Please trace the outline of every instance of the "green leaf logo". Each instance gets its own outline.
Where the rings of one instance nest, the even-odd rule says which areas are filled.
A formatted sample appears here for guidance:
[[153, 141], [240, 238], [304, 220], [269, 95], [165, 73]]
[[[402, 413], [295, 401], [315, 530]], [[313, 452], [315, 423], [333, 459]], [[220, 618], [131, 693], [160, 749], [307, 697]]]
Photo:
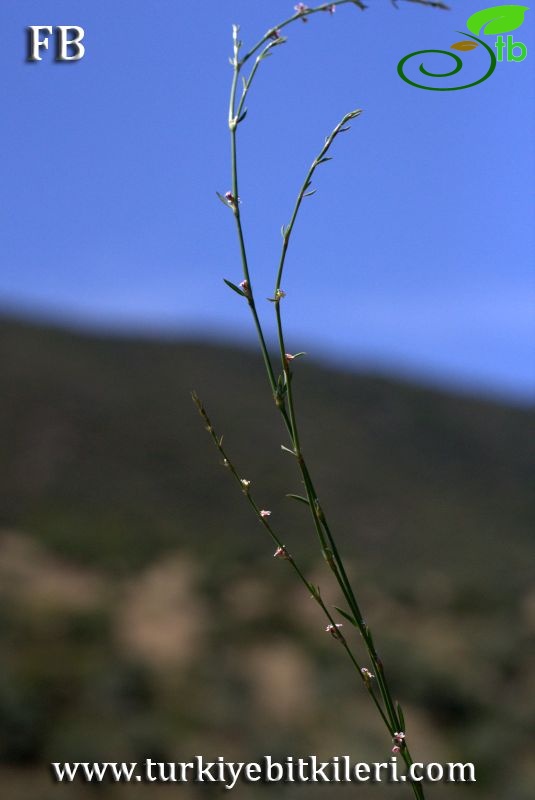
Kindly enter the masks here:
[[498, 34], [509, 32], [518, 28], [523, 24], [525, 12], [530, 9], [528, 7], [517, 5], [502, 5], [481, 10], [471, 15], [467, 21], [467, 26], [470, 31], [476, 35], [485, 34], [489, 35]]

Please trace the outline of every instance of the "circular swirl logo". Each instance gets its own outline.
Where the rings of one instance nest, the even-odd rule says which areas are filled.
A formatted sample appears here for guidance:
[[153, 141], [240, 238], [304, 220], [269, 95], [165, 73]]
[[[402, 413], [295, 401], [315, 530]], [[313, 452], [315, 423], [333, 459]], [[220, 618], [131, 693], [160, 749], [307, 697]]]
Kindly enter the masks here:
[[[473, 87], [485, 81], [493, 74], [498, 62], [505, 60], [509, 62], [523, 61], [527, 54], [527, 47], [521, 42], [515, 41], [511, 35], [504, 38], [501, 34], [515, 30], [523, 24], [525, 12], [529, 10], [527, 6], [511, 5], [501, 5], [480, 10], [469, 16], [466, 25], [470, 32], [457, 32], [470, 38], [452, 44], [449, 50], [428, 49], [416, 51], [407, 55], [400, 60], [397, 66], [397, 71], [402, 80], [416, 88], [432, 91], [456, 91]], [[422, 60], [419, 65], [419, 71], [423, 76], [440, 81], [459, 74], [464, 67], [462, 58], [451, 50], [466, 52], [472, 51], [482, 45], [489, 57], [489, 65], [484, 75], [478, 79], [457, 86], [431, 85], [414, 80], [406, 74], [406, 65], [413, 59], [430, 54], [444, 56], [448, 59], [451, 69], [441, 72], [429, 71]], [[480, 38], [481, 34], [491, 35], [498, 34], [493, 48]]]
[[[458, 32], [469, 37], [477, 43], [482, 45], [488, 53], [490, 58], [490, 63], [487, 71], [480, 79], [464, 85], [444, 87], [438, 86], [429, 86], [415, 82], [408, 77], [404, 72], [405, 65], [410, 59], [427, 54], [440, 54], [454, 60], [455, 66], [450, 71], [444, 72], [432, 72], [426, 69], [422, 61], [419, 66], [419, 70], [423, 75], [433, 78], [446, 78], [454, 75], [458, 73], [462, 70], [463, 64], [462, 59], [457, 55], [446, 50], [438, 50], [434, 49], [422, 50], [409, 54], [402, 58], [398, 64], [397, 70], [400, 77], [407, 83], [417, 88], [434, 91], [454, 91], [469, 88], [483, 82], [489, 78], [495, 70], [497, 61], [496, 56], [493, 51], [485, 42], [470, 34], [462, 32]], [[456, 49], [461, 49], [460, 45], [469, 44], [464, 42], [460, 42], [455, 45], [451, 45]], [[475, 49], [472, 47], [464, 46], [463, 50]]]

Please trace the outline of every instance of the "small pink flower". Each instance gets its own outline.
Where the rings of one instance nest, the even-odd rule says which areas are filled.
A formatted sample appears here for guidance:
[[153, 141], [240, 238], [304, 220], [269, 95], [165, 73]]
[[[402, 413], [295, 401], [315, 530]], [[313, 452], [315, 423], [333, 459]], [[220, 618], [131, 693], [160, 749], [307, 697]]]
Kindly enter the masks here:
[[285, 358], [287, 362], [289, 362], [295, 359], [296, 356], [289, 353], [285, 353]]
[[261, 510], [260, 513], [260, 517], [262, 518], [266, 518], [270, 516], [272, 512], [269, 510]]
[[244, 280], [239, 283], [239, 287], [241, 288], [243, 292], [246, 296], [250, 296], [250, 289], [249, 284], [247, 280]]
[[336, 10], [336, 8], [335, 4], [330, 4], [325, 10], [329, 12], [330, 14], [334, 14]]
[[343, 637], [339, 630], [343, 626], [341, 623], [331, 624], [331, 623], [326, 626], [325, 631], [331, 634], [333, 638], [340, 639]]
[[241, 201], [239, 197], [235, 198], [231, 191], [227, 191], [224, 196], [225, 200], [227, 201], [228, 205], [232, 207], [236, 207]]
[[394, 746], [392, 749], [392, 753], [399, 753], [405, 744], [405, 732], [395, 732], [393, 735], [393, 740]]
[[274, 554], [275, 559], [276, 558], [283, 559], [289, 559], [289, 555], [287, 550], [285, 546], [284, 545], [277, 547], [277, 548]]
[[[299, 14], [302, 15], [306, 13], [309, 9], [309, 8], [305, 3], [301, 2], [299, 2], [294, 6], [294, 10]], [[304, 16], [302, 20], [304, 22], [308, 22], [308, 20]]]

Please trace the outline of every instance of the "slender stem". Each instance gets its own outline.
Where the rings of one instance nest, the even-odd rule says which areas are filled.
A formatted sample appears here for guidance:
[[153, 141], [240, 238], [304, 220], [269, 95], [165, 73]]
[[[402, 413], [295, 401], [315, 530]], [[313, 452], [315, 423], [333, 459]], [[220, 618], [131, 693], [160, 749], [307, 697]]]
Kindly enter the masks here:
[[[326, 160], [328, 151], [336, 137], [347, 128], [347, 123], [362, 112], [358, 110], [346, 114], [327, 139], [318, 156], [312, 164], [300, 189], [289, 226], [285, 230], [275, 289], [275, 303], [280, 354], [286, 386], [288, 409], [283, 402], [277, 404], [288, 428], [305, 486], [312, 518], [324, 557], [332, 571], [355, 618], [355, 622], [363, 637], [377, 675], [378, 684], [389, 720], [387, 724], [390, 734], [399, 727], [392, 699], [385, 680], [382, 665], [370, 643], [370, 639], [341, 558], [324, 514], [319, 505], [316, 492], [305, 460], [301, 450], [293, 397], [291, 373], [286, 356], [280, 309], [280, 300], [276, 299], [282, 278], [286, 255], [294, 226], [303, 200], [309, 188], [312, 177], [318, 166]], [[250, 278], [239, 205], [237, 157], [237, 129], [240, 114], [234, 112], [239, 71], [245, 60], [240, 63], [238, 57], [240, 45], [234, 28], [234, 72], [232, 85], [229, 118], [231, 143], [232, 194], [235, 199], [233, 210], [236, 221], [241, 260], [245, 279], [248, 285], [248, 300], [257, 332], [272, 392], [276, 395], [276, 382], [261, 323], [256, 310], [252, 284]], [[261, 60], [261, 55], [256, 62], [242, 96], [243, 101]], [[287, 25], [302, 16], [298, 14], [288, 20]], [[326, 10], [326, 5], [310, 11]], [[241, 113], [242, 103], [238, 107]], [[263, 52], [268, 52], [269, 46]]]
[[276, 392], [276, 382], [274, 373], [262, 328], [255, 305], [252, 284], [249, 269], [246, 249], [239, 205], [239, 193], [237, 155], [237, 118], [235, 114], [236, 96], [237, 87], [240, 70], [239, 51], [241, 44], [237, 38], [238, 29], [236, 25], [233, 30], [234, 51], [233, 66], [233, 78], [231, 88], [229, 107], [229, 123], [231, 146], [231, 174], [232, 194], [234, 201], [232, 208], [235, 218], [244, 278], [248, 285], [247, 294], [249, 305], [254, 321], [264, 361], [272, 392]]
[[366, 6], [358, 0], [337, 0], [337, 2], [331, 3], [326, 3], [314, 8], [307, 8], [304, 12], [295, 14], [274, 26], [266, 33], [242, 59], [243, 64], [258, 51], [265, 42], [269, 40], [273, 33], [281, 30], [294, 22], [305, 19], [314, 14], [320, 12], [328, 12], [331, 6], [340, 6], [348, 4], [352, 4], [361, 10], [365, 10]]
[[306, 577], [293, 556], [287, 551], [286, 546], [275, 531], [272, 525], [262, 513], [260, 506], [255, 501], [248, 482], [245, 486], [243, 480], [222, 444], [223, 438], [218, 436], [204, 407], [198, 396], [193, 391], [192, 398], [205, 424], [206, 429], [210, 435], [223, 460], [223, 464], [232, 474], [259, 520], [271, 537], [276, 546], [284, 552], [284, 559], [289, 562], [299, 578], [311, 595], [321, 608], [330, 624], [337, 632], [336, 638], [341, 641], [354, 666], [363, 680], [365, 680], [362, 669], [347, 642], [341, 633], [337, 631], [337, 626], [331, 613], [322, 598], [318, 587], [314, 586]]
[[[390, 720], [389, 729], [391, 733], [401, 727], [384, 673], [384, 668], [376, 652], [368, 629], [364, 621], [336, 544], [323, 511], [319, 505], [316, 492], [305, 460], [301, 450], [293, 396], [292, 377], [286, 353], [279, 300], [275, 305], [280, 354], [286, 382], [292, 444], [297, 455], [307, 494], [307, 498], [324, 557], [332, 571], [343, 594], [354, 616], [356, 624], [363, 638], [377, 675], [379, 688]], [[310, 168], [299, 192], [290, 223], [284, 232], [282, 249], [275, 290], [275, 298], [279, 290], [290, 239], [303, 198], [305, 197], [315, 170], [325, 160], [327, 152], [338, 134], [346, 130], [348, 121], [361, 113], [356, 111], [345, 116], [327, 139], [324, 146]]]
[[[278, 46], [287, 40], [284, 38], [280, 38], [270, 41], [256, 59], [248, 78], [244, 80], [243, 92], [235, 115], [236, 124], [238, 124], [244, 110], [245, 101], [259, 67], [262, 60], [271, 55], [271, 51], [274, 47]], [[239, 66], [239, 70], [244, 65], [243, 60]]]
[[[257, 42], [251, 50], [246, 53], [242, 60], [242, 64], [246, 63], [262, 46], [272, 36], [274, 31], [279, 31], [295, 21], [303, 20], [312, 15], [321, 12], [329, 12], [332, 6], [336, 7], [348, 4], [353, 5], [362, 11], [366, 10], [367, 6], [359, 0], [337, 0], [336, 2], [330, 3], [326, 3], [314, 8], [308, 8], [302, 13], [297, 13], [274, 26]], [[449, 10], [449, 6], [440, 1], [430, 0], [404, 0], [406, 1], [444, 10]]]
[[[377, 674], [378, 684], [389, 719], [389, 729], [391, 733], [401, 727], [386, 679], [383, 666], [377, 654], [368, 628], [364, 621], [341, 557], [324, 512], [319, 503], [312, 479], [301, 449], [294, 403], [292, 377], [286, 352], [281, 315], [280, 298], [275, 303], [275, 308], [281, 361], [286, 379], [286, 386], [291, 427], [292, 444], [296, 452], [307, 495], [310, 509], [325, 560], [331, 569], [355, 619], [355, 623], [361, 634]], [[360, 114], [358, 109], [346, 115], [327, 138], [323, 147], [309, 169], [297, 197], [292, 216], [288, 227], [284, 229], [282, 249], [275, 287], [275, 298], [278, 298], [289, 243], [302, 202], [309, 189], [313, 175], [318, 166], [326, 160], [326, 154], [338, 134], [348, 129], [347, 123]]]
[[275, 295], [280, 290], [286, 256], [294, 226], [303, 200], [308, 193], [312, 194], [314, 192], [309, 192], [313, 176], [316, 170], [321, 164], [331, 160], [327, 155], [328, 151], [339, 134], [349, 129], [348, 123], [362, 113], [361, 108], [346, 114], [326, 139], [324, 145], [311, 165], [307, 173], [304, 181], [299, 191], [289, 225], [283, 229], [283, 244], [277, 274], [275, 286]]
[[[396, 726], [392, 727], [391, 721], [386, 716], [375, 694], [372, 681], [367, 671], [362, 668], [348, 643], [346, 638], [339, 630], [333, 616], [323, 600], [319, 588], [313, 585], [305, 576], [294, 557], [287, 550], [286, 546], [266, 517], [262, 515], [261, 508], [254, 499], [248, 483], [244, 486], [243, 479], [231, 460], [227, 451], [223, 446], [223, 437], [218, 436], [206, 411], [198, 396], [193, 391], [192, 398], [211, 438], [222, 458], [223, 464], [231, 473], [258, 519], [266, 530], [275, 544], [283, 553], [284, 560], [288, 561], [298, 578], [319, 606], [328, 621], [328, 626], [333, 632], [333, 636], [342, 643], [343, 648], [359, 676], [364, 683], [373, 702], [390, 734], [394, 733]], [[420, 784], [410, 782], [417, 799], [425, 800]], [[405, 746], [402, 751], [403, 758], [408, 768], [412, 764], [412, 760], [409, 749]]]
[[[199, 411], [226, 465], [240, 484], [253, 510], [299, 578], [319, 605], [329, 622], [328, 628], [342, 644], [353, 665], [358, 672], [387, 729], [392, 736], [403, 728], [401, 712], [397, 710], [386, 677], [382, 662], [377, 653], [371, 632], [363, 617], [324, 511], [320, 503], [302, 450], [295, 405], [289, 354], [286, 350], [280, 302], [284, 296], [281, 286], [290, 241], [303, 200], [310, 193], [312, 179], [317, 168], [330, 159], [327, 154], [337, 136], [348, 129], [348, 123], [360, 114], [360, 109], [347, 113], [327, 138], [316, 159], [312, 162], [297, 196], [289, 224], [283, 228], [283, 243], [276, 276], [274, 298], [277, 333], [282, 374], [277, 381], [256, 305], [248, 261], [240, 209], [238, 177], [237, 131], [246, 114], [245, 102], [261, 62], [269, 55], [274, 47], [287, 41], [280, 34], [280, 30], [299, 20], [306, 21], [309, 16], [321, 12], [333, 11], [335, 7], [351, 4], [362, 10], [366, 7], [358, 0], [339, 0], [312, 8], [305, 7], [267, 32], [240, 60], [241, 43], [238, 39], [238, 26], [233, 29], [234, 56], [232, 60], [233, 72], [229, 106], [229, 122], [231, 153], [232, 198], [229, 204], [234, 214], [244, 279], [243, 290], [252, 314], [269, 382], [276, 404], [286, 427], [302, 478], [310, 511], [322, 553], [347, 603], [350, 613], [346, 615], [359, 631], [372, 664], [380, 696], [376, 695], [368, 670], [362, 670], [345, 638], [340, 632], [318, 589], [309, 582], [256, 503], [249, 489], [230, 461], [218, 438], [200, 401], [194, 396]], [[237, 103], [237, 88], [242, 67], [256, 54], [256, 58], [248, 78], [243, 80], [243, 90]], [[448, 8], [443, 3], [430, 0], [409, 0], [409, 1], [440, 8]], [[417, 800], [425, 800], [421, 784], [410, 782]], [[413, 763], [407, 745], [402, 745], [401, 754], [408, 767]]]

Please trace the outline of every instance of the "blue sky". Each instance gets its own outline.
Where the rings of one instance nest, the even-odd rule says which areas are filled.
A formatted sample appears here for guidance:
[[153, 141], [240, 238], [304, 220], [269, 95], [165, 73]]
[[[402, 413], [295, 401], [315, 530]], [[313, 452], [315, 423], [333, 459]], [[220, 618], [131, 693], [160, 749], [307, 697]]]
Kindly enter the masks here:
[[[289, 348], [329, 360], [417, 376], [424, 380], [522, 400], [535, 395], [534, 340], [534, 60], [532, 11], [514, 35], [529, 47], [525, 62], [499, 64], [492, 78], [473, 88], [454, 92], [421, 91], [404, 83], [395, 72], [399, 59], [418, 49], [447, 49], [466, 29], [466, 18], [485, 4], [461, 0], [448, 13], [400, 2], [398, 11], [386, 0], [370, 0], [366, 13], [348, 6], [287, 28], [289, 41], [262, 65], [240, 133], [242, 211], [258, 298], [271, 295], [282, 224], [288, 220], [299, 184], [325, 137], [345, 112], [358, 106], [365, 111], [335, 146], [335, 159], [318, 172], [315, 196], [307, 201], [295, 231], [284, 283]], [[226, 118], [230, 77], [231, 24], [239, 21], [245, 46], [292, 12], [293, 0], [203, 2], [120, 0], [28, 0], [1, 4], [2, 125], [0, 131], [3, 158], [0, 191], [0, 308], [54, 318], [84, 326], [174, 332], [255, 343], [246, 307], [221, 281], [241, 279], [232, 218], [214, 196], [230, 187]], [[26, 25], [83, 25], [87, 55], [75, 64], [26, 63]], [[463, 56], [468, 77], [482, 74], [487, 65], [481, 48]], [[271, 332], [271, 304], [261, 305]]]

